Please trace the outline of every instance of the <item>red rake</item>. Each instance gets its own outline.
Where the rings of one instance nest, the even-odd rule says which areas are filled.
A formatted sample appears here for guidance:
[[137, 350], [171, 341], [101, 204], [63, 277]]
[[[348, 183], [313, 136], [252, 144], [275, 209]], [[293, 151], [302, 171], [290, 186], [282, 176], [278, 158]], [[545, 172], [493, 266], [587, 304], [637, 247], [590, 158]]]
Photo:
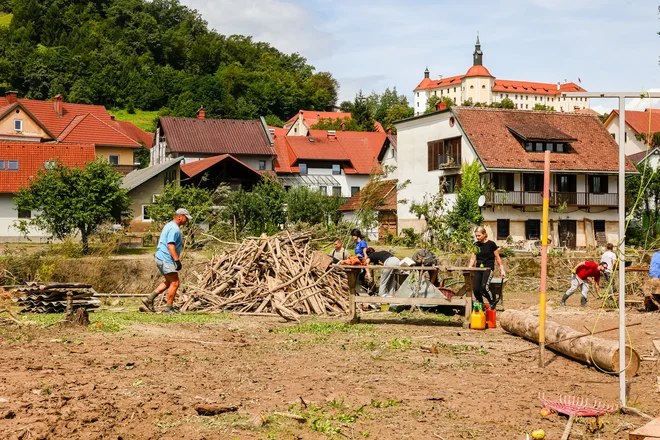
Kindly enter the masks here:
[[570, 415], [561, 440], [568, 440], [575, 416], [586, 417], [597, 417], [606, 414], [618, 411], [618, 406], [614, 406], [606, 405], [599, 401], [593, 400], [593, 404], [589, 405], [588, 399], [571, 396], [560, 396], [559, 401], [546, 400], [544, 394], [539, 393], [538, 398], [544, 405], [559, 413]]

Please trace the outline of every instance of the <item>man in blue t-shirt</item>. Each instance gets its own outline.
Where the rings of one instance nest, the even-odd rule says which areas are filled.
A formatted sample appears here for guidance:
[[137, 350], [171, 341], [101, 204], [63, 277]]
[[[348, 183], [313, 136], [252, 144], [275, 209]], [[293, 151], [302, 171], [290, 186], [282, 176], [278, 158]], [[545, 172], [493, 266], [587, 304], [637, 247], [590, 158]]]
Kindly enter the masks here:
[[654, 253], [651, 260], [650, 267], [649, 276], [653, 278], [660, 278], [660, 251]]
[[167, 304], [163, 313], [175, 313], [173, 305], [177, 290], [180, 284], [178, 273], [182, 267], [180, 260], [180, 256], [183, 248], [183, 241], [180, 226], [184, 225], [191, 217], [188, 211], [183, 208], [179, 208], [176, 212], [172, 221], [166, 224], [161, 232], [155, 257], [155, 263], [160, 273], [165, 277], [165, 281], [160, 284], [148, 297], [142, 300], [145, 307], [150, 311], [155, 312], [154, 301], [157, 296], [167, 290]]

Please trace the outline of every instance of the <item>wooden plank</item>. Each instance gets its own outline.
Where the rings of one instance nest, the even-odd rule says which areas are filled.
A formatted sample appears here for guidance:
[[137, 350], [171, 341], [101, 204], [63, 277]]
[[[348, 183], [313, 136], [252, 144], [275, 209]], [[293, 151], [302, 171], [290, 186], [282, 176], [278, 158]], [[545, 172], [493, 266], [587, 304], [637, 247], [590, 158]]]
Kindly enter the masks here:
[[636, 267], [630, 266], [632, 267], [626, 267], [625, 270], [627, 272], [649, 272], [650, 268], [651, 267]]
[[464, 307], [471, 304], [471, 299], [453, 297], [450, 301], [443, 298], [414, 298], [392, 297], [368, 296], [355, 296], [355, 302], [358, 303], [391, 304], [414, 305], [438, 305], [457, 306]]
[[660, 354], [660, 340], [652, 340], [653, 344], [657, 352]]
[[629, 440], [660, 439], [660, 418], [656, 418], [644, 426], [633, 431], [629, 435]]

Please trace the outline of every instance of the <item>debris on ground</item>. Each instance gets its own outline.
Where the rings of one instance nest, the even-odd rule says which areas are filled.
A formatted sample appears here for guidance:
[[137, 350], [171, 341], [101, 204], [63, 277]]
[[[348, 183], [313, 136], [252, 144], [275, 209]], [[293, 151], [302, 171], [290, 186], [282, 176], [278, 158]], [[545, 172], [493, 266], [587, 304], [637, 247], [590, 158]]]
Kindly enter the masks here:
[[312, 249], [312, 234], [284, 232], [270, 237], [266, 236], [244, 240], [237, 250], [213, 257], [201, 274], [195, 273], [197, 281], [185, 286], [185, 293], [180, 295], [181, 311], [199, 311], [206, 312], [229, 311], [250, 314], [277, 314], [288, 320], [297, 320], [299, 314], [342, 315], [349, 309], [347, 280], [342, 273], [327, 270], [332, 259], [324, 254]]
[[660, 279], [656, 278], [649, 278], [642, 287], [642, 290], [644, 294], [644, 309], [649, 312], [660, 311]]
[[67, 307], [67, 294], [71, 291], [72, 303], [73, 309], [82, 308], [86, 310], [97, 308], [101, 305], [101, 301], [93, 297], [96, 293], [91, 285], [79, 283], [52, 283], [28, 282], [23, 285], [16, 286], [12, 286], [11, 290], [14, 296], [13, 300], [23, 307], [23, 312], [42, 313], [62, 313], [66, 311]]

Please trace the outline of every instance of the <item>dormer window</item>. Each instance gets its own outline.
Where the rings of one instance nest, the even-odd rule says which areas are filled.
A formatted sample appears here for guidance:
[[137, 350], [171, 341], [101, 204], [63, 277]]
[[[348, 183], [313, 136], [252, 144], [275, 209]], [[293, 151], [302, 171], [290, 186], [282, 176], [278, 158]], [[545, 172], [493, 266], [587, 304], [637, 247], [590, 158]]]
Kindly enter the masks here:
[[23, 127], [22, 126], [22, 120], [18, 119], [15, 119], [14, 122], [14, 129], [15, 131], [22, 132]]
[[533, 124], [526, 124], [522, 124], [507, 126], [512, 135], [521, 143], [526, 152], [538, 152], [549, 151], [557, 153], [570, 153], [570, 142], [574, 142], [578, 140], [563, 132], [557, 128], [547, 123]]

